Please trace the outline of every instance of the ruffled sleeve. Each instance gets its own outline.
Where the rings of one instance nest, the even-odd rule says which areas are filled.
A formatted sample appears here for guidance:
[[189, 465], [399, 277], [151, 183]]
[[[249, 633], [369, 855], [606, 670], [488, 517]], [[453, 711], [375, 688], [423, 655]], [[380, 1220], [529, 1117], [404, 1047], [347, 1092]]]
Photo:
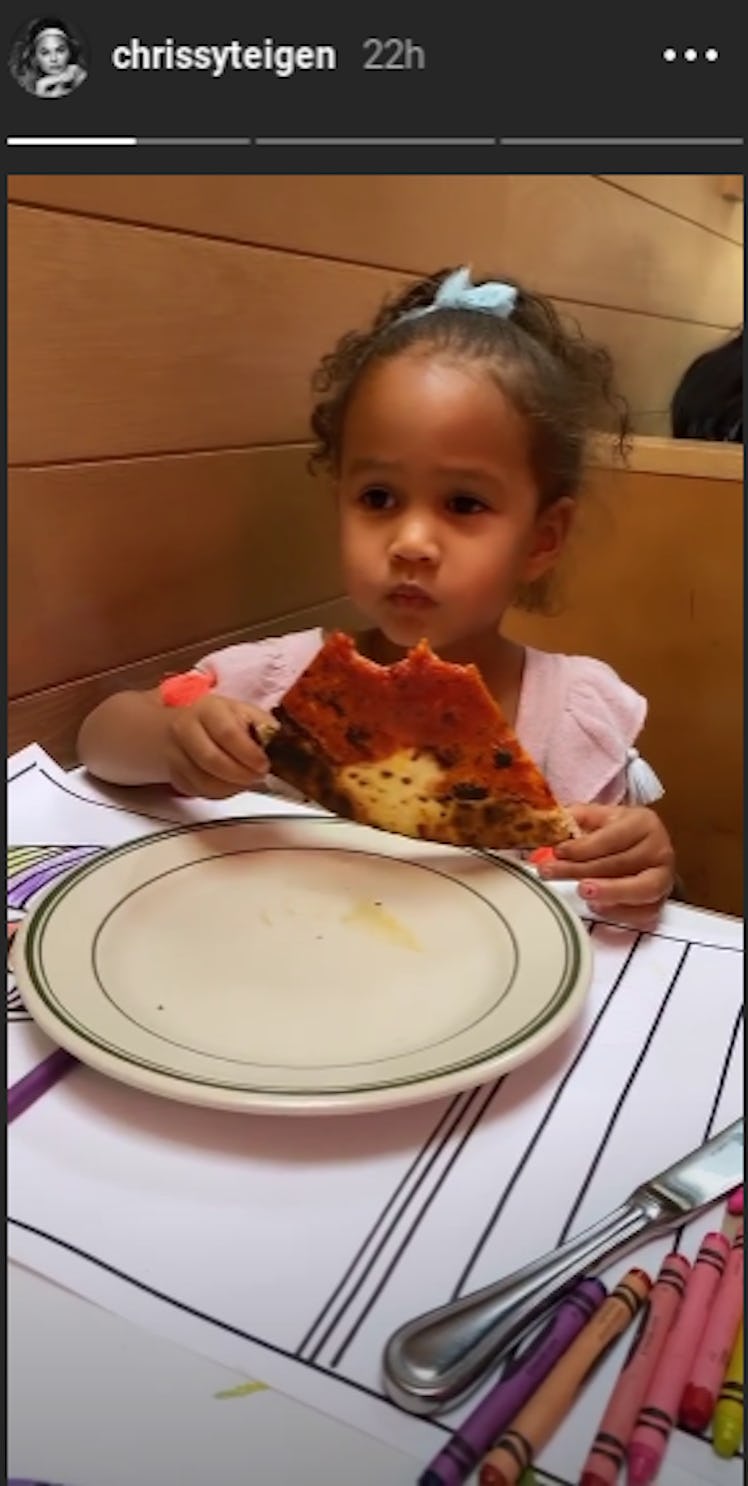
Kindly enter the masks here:
[[517, 729], [522, 742], [543, 769], [554, 792], [562, 802], [631, 803], [658, 798], [663, 791], [658, 780], [633, 747], [646, 719], [647, 702], [606, 664], [588, 657], [556, 655], [528, 650]]
[[207, 655], [198, 662], [194, 670], [215, 677], [215, 693], [249, 703], [268, 711], [272, 710], [322, 646], [323, 636], [321, 629], [313, 629], [236, 645]]

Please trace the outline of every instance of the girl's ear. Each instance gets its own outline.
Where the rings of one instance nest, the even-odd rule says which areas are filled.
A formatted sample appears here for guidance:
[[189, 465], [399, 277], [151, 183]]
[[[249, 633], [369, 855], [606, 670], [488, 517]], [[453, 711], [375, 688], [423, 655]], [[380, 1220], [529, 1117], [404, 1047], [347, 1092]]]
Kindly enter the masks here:
[[566, 543], [575, 511], [575, 500], [570, 497], [562, 497], [541, 511], [537, 515], [528, 547], [528, 552], [522, 576], [523, 583], [531, 583], [548, 573], [555, 567]]

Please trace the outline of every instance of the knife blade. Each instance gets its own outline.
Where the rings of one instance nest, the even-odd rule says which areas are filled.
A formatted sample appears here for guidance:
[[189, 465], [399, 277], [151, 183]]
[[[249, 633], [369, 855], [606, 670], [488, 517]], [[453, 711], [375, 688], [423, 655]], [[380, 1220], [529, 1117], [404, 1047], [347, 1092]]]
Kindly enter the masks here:
[[400, 1406], [419, 1414], [436, 1413], [479, 1382], [486, 1370], [537, 1321], [540, 1315], [583, 1275], [589, 1275], [638, 1242], [678, 1226], [726, 1196], [743, 1181], [744, 1123], [741, 1118], [679, 1161], [637, 1187], [620, 1207], [552, 1252], [491, 1285], [411, 1320], [390, 1337], [383, 1355], [383, 1379], [388, 1393]]

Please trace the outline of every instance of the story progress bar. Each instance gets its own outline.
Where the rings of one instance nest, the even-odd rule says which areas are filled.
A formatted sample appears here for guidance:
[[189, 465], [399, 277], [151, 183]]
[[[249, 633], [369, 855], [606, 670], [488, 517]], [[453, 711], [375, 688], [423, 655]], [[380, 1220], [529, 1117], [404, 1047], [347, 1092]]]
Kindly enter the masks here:
[[205, 146], [315, 147], [368, 146], [384, 147], [395, 146], [419, 147], [534, 146], [743, 146], [743, 137], [668, 138], [642, 137], [363, 137], [218, 137], [53, 136], [18, 136], [6, 138], [8, 146]]

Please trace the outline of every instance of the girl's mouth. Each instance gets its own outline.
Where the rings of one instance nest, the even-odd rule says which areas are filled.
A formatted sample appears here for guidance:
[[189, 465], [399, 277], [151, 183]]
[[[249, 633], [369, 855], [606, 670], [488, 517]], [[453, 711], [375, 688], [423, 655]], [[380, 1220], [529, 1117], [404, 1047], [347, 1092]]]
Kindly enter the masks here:
[[410, 610], [422, 610], [431, 608], [436, 606], [436, 602], [427, 591], [417, 585], [401, 584], [387, 593], [387, 602], [396, 608]]

